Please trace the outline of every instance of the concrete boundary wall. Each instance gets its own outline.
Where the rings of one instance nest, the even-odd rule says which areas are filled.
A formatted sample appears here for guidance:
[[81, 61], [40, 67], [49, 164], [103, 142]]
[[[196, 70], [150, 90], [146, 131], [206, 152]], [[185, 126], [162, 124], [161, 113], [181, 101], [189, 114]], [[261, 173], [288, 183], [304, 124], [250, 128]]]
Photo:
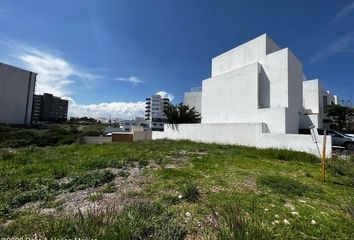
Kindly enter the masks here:
[[112, 143], [112, 137], [102, 136], [85, 136], [84, 138], [84, 142], [87, 144], [99, 144], [108, 143]]
[[[320, 141], [317, 146], [313, 141], [311, 135], [289, 134], [276, 134], [266, 133], [264, 123], [207, 123], [203, 124], [184, 124], [174, 125], [166, 124], [163, 132], [152, 132], [152, 139], [164, 139], [185, 140], [189, 140], [208, 143], [212, 143], [229, 144], [249, 146], [260, 148], [269, 148], [288, 149], [298, 151], [306, 152], [314, 155], [319, 156], [319, 149], [322, 153], [322, 136], [320, 136]], [[327, 136], [326, 156], [330, 158], [332, 154], [331, 136]]]

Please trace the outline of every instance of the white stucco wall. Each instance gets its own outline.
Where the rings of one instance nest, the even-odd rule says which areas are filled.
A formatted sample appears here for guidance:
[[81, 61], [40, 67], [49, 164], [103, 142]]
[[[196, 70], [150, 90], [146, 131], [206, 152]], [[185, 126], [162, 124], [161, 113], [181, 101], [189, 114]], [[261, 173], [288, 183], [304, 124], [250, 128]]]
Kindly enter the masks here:
[[0, 123], [19, 124], [31, 124], [32, 109], [34, 89], [35, 88], [36, 74], [25, 70], [1, 63], [0, 64]]
[[198, 92], [185, 92], [184, 95], [184, 99], [183, 103], [191, 108], [194, 107], [197, 112], [201, 114], [202, 112], [202, 92], [200, 91]]
[[259, 63], [254, 63], [228, 72], [203, 81], [202, 121], [202, 123], [217, 123], [240, 122], [253, 122], [249, 118], [255, 115], [258, 108], [258, 73]]
[[272, 41], [268, 35], [264, 34], [247, 42], [218, 56], [212, 59], [212, 77], [219, 75], [237, 68], [245, 66], [258, 61], [266, 55], [275, 51], [279, 50], [279, 47]]
[[[261, 148], [271, 148], [288, 149], [305, 152], [318, 156], [319, 155], [318, 150], [322, 151], [322, 137], [319, 137], [321, 141], [317, 147], [315, 143], [313, 143], [311, 135], [287, 134], [276, 134], [264, 133], [264, 124], [260, 123], [211, 123], [207, 124], [190, 124], [166, 125], [164, 132], [152, 132], [152, 139], [168, 139], [181, 140], [183, 139], [208, 143], [233, 144], [238, 145], [251, 146]], [[327, 146], [326, 151], [327, 157], [331, 157], [331, 151], [332, 147], [331, 143], [331, 139], [328, 135], [327, 140]]]

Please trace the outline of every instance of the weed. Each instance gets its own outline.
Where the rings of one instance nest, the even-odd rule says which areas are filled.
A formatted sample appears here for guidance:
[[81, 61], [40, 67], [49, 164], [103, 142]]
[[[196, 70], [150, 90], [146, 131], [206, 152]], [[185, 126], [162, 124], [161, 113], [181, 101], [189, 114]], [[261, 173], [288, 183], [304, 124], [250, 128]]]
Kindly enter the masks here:
[[131, 174], [127, 171], [122, 170], [118, 171], [117, 175], [120, 177], [128, 178], [127, 177]]
[[65, 186], [68, 190], [72, 192], [77, 190], [84, 189], [90, 187], [97, 187], [102, 185], [105, 183], [111, 182], [115, 177], [115, 175], [109, 171], [105, 170], [106, 171], [99, 171], [95, 170], [97, 171], [88, 172], [80, 175], [73, 176], [75, 177]]
[[191, 202], [195, 202], [199, 199], [200, 195], [199, 189], [193, 181], [188, 181], [184, 183], [183, 183], [181, 188], [180, 190], [184, 199]]
[[103, 194], [100, 192], [96, 192], [94, 193], [93, 193], [88, 196], [88, 200], [92, 201], [90, 202], [95, 202], [101, 200], [103, 198]]
[[98, 191], [101, 193], [112, 193], [116, 191], [117, 189], [115, 185], [113, 184], [115, 183], [109, 183], [105, 185]]
[[256, 216], [247, 216], [241, 207], [237, 202], [232, 204], [227, 204], [218, 209], [218, 213], [212, 206], [208, 206], [211, 210], [213, 218], [213, 225], [216, 230], [217, 234], [217, 238], [221, 240], [230, 240], [234, 239], [241, 240], [249, 240], [258, 239], [263, 240], [274, 239], [274, 237], [271, 229], [262, 223]]
[[[53, 238], [59, 236], [63, 238], [73, 238], [112, 239], [122, 240], [129, 239], [182, 240], [186, 233], [185, 229], [179, 224], [174, 221], [175, 216], [165, 210], [159, 205], [155, 203], [139, 201], [127, 207], [121, 212], [114, 208], [104, 210], [93, 210], [84, 215], [80, 213], [74, 216], [59, 217], [55, 219], [48, 217], [37, 215], [26, 216], [9, 225], [5, 230], [0, 233], [0, 237], [7, 237], [11, 236], [22, 237], [31, 237], [35, 233], [44, 238]], [[32, 223], [32, 227], [27, 227], [28, 223]]]

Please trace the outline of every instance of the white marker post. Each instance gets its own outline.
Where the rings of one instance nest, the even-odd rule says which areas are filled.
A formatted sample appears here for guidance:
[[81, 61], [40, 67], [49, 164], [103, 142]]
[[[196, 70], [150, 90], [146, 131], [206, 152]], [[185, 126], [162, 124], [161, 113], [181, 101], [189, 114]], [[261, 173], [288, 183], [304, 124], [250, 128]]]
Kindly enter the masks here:
[[310, 130], [313, 142], [315, 143], [318, 150], [319, 156], [321, 159], [321, 153], [318, 145], [319, 141], [319, 136], [317, 130], [317, 128], [313, 125], [312, 124], [309, 128]]

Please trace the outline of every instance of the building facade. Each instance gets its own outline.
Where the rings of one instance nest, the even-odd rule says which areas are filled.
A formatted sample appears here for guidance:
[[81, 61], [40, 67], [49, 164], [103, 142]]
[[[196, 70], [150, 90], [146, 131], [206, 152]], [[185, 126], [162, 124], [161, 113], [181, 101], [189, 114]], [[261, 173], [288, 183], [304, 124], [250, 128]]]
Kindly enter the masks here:
[[328, 129], [331, 128], [331, 121], [327, 116], [325, 112], [326, 107], [333, 104], [339, 104], [338, 97], [332, 94], [329, 90], [325, 91], [319, 79], [315, 79], [311, 80], [303, 81], [303, 101], [304, 111], [301, 116], [300, 127], [301, 129], [305, 129], [312, 125], [316, 126], [318, 128], [324, 128]]
[[36, 78], [37, 74], [33, 72], [22, 69], [15, 67], [2, 63], [0, 63], [0, 123], [12, 124], [27, 125], [31, 124], [32, 109], [33, 99], [35, 88]]
[[211, 77], [202, 81], [202, 89], [197, 92], [191, 91], [184, 94], [184, 104], [197, 109], [201, 107], [202, 124], [221, 123], [266, 123], [267, 131], [273, 133], [298, 133], [300, 128], [307, 128], [311, 125], [322, 126], [325, 119], [323, 101], [328, 105], [332, 102], [337, 103], [337, 98], [328, 92], [324, 91], [320, 84], [319, 80], [313, 81], [306, 81], [301, 63], [289, 48], [280, 48], [268, 35], [264, 34], [212, 59]]
[[163, 98], [159, 95], [153, 95], [152, 97], [148, 98], [146, 98], [146, 102], [145, 119], [149, 122], [149, 126], [152, 131], [163, 131], [164, 129], [164, 125], [167, 121], [167, 117], [163, 111], [165, 106], [166, 106], [170, 104], [170, 100], [167, 98]]
[[32, 122], [63, 122], [67, 120], [68, 106], [68, 101], [52, 95], [53, 94], [45, 93], [42, 95], [35, 95], [34, 98], [33, 111], [32, 118]]
[[194, 88], [190, 88], [192, 89], [188, 92], [185, 92], [184, 95], [184, 99], [183, 104], [189, 106], [189, 108], [195, 108], [195, 111], [201, 114], [202, 112], [202, 88], [200, 87], [196, 87]]

